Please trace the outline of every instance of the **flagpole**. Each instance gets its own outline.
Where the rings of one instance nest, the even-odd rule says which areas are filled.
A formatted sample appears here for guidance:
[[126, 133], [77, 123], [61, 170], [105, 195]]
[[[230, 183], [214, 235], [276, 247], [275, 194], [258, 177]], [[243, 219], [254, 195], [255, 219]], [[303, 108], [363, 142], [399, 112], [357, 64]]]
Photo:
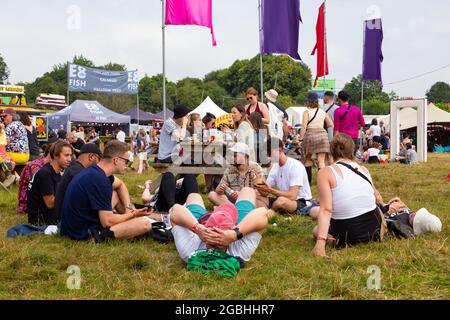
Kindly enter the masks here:
[[363, 114], [364, 96], [364, 59], [364, 51], [365, 41], [366, 27], [366, 23], [364, 20], [363, 29], [363, 67], [361, 79], [361, 113]]
[[162, 54], [163, 84], [163, 104], [164, 118], [164, 122], [167, 118], [167, 114], [166, 97], [166, 60], [165, 39], [165, 32], [166, 26], [165, 22], [166, 8], [166, 0], [161, 0], [162, 2]]
[[263, 57], [262, 38], [262, 9], [261, 0], [258, 0], [259, 6], [258, 5], [259, 15], [259, 32], [260, 56], [260, 88], [261, 96], [260, 94], [261, 100], [263, 103], [264, 92], [263, 83], [264, 85], [263, 78]]

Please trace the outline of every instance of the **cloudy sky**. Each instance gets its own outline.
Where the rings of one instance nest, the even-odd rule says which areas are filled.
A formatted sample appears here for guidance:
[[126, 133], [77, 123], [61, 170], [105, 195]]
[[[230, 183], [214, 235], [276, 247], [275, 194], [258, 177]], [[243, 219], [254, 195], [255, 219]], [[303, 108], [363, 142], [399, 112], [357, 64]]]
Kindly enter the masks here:
[[[141, 76], [159, 74], [162, 68], [161, 21], [161, 0], [23, 0], [19, 2], [10, 1], [2, 3], [2, 33], [0, 51], [11, 71], [10, 82], [32, 81], [56, 64], [69, 60], [76, 54], [82, 54], [100, 65], [111, 61], [124, 64], [130, 69], [138, 69]], [[383, 81], [389, 83], [409, 78], [450, 64], [450, 26], [448, 22], [449, 0], [410, 1], [404, 0], [327, 0], [327, 19], [330, 78], [336, 79], [338, 89], [361, 71], [363, 28], [363, 20], [379, 16], [383, 17], [384, 37], [383, 49], [385, 60], [383, 64]], [[166, 33], [167, 43], [167, 77], [173, 81], [188, 77], [202, 77], [208, 72], [229, 66], [234, 60], [253, 57], [259, 52], [257, 0], [213, 0], [214, 25], [218, 46], [212, 47], [209, 29], [199, 27], [169, 26]], [[315, 43], [315, 27], [320, 0], [301, 0], [302, 21], [299, 52], [305, 63], [315, 72], [315, 58], [309, 55]], [[394, 90], [401, 96], [423, 97], [427, 89], [437, 81], [450, 82], [450, 67], [429, 75], [407, 82], [385, 86], [386, 91]]]

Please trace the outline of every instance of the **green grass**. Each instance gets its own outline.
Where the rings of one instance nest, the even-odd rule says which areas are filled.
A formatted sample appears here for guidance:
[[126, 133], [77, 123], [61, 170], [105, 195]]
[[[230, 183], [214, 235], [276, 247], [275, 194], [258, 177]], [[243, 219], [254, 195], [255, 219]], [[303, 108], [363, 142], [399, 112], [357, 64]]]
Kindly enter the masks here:
[[[331, 259], [318, 259], [311, 254], [313, 243], [310, 231], [314, 224], [308, 217], [293, 217], [292, 222], [282, 217], [275, 218], [268, 228], [258, 249], [252, 259], [235, 279], [226, 279], [215, 276], [207, 276], [187, 271], [178, 256], [174, 244], [161, 245], [149, 239], [130, 242], [115, 242], [99, 245], [88, 242], [77, 243], [54, 236], [35, 236], [30, 238], [6, 239], [6, 230], [13, 225], [26, 222], [26, 217], [15, 213], [17, 197], [15, 188], [12, 195], [0, 190], [0, 298], [5, 299], [450, 299], [449, 240], [450, 181], [445, 178], [450, 171], [450, 155], [441, 155], [430, 155], [428, 163], [414, 166], [394, 165], [369, 167], [378, 188], [386, 200], [394, 196], [399, 196], [414, 210], [425, 207], [431, 212], [439, 216], [443, 223], [443, 233], [420, 236], [413, 240], [393, 240], [336, 251], [329, 251]], [[138, 175], [134, 172], [128, 172], [124, 177], [134, 201], [139, 202], [141, 190], [136, 186], [155, 174]], [[81, 289], [71, 290], [66, 288], [67, 268], [71, 265], [78, 265], [81, 271]], [[371, 264], [381, 268], [381, 289], [377, 291], [367, 289], [367, 269]], [[318, 192], [314, 186], [313, 192], [316, 197]]]

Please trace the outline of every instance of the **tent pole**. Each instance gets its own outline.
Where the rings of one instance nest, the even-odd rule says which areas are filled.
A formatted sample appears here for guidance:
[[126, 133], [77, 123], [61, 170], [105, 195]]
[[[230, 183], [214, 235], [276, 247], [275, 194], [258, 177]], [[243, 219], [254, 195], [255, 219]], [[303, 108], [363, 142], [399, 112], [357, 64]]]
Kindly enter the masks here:
[[263, 57], [262, 38], [262, 9], [261, 0], [258, 0], [259, 6], [258, 5], [259, 21], [259, 28], [260, 48], [260, 90], [261, 94], [260, 96], [262, 103], [263, 101], [264, 93], [264, 89], [263, 84], [264, 86], [263, 75]]
[[165, 32], [166, 26], [165, 22], [166, 8], [166, 0], [162, 0], [162, 54], [163, 74], [163, 102], [164, 118], [164, 122], [167, 118], [167, 114], [166, 97], [166, 61], [165, 40]]
[[140, 113], [139, 104], [139, 94], [137, 94], [137, 119], [138, 129], [139, 127], [139, 111]]

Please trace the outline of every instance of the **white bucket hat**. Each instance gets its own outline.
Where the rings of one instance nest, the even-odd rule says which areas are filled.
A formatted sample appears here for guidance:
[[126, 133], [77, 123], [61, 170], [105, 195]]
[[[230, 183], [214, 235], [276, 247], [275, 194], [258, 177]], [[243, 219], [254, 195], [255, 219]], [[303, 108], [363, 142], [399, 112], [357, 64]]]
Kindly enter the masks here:
[[249, 146], [243, 143], [239, 142], [232, 147], [230, 149], [231, 152], [240, 153], [244, 154], [248, 156], [250, 156], [250, 151]]
[[278, 92], [273, 89], [270, 90], [266, 92], [265, 93], [266, 98], [273, 102], [276, 102], [278, 97]]
[[442, 228], [442, 224], [439, 218], [430, 213], [427, 209], [423, 208], [416, 212], [413, 223], [414, 234], [417, 235], [423, 234], [427, 232], [440, 232]]

